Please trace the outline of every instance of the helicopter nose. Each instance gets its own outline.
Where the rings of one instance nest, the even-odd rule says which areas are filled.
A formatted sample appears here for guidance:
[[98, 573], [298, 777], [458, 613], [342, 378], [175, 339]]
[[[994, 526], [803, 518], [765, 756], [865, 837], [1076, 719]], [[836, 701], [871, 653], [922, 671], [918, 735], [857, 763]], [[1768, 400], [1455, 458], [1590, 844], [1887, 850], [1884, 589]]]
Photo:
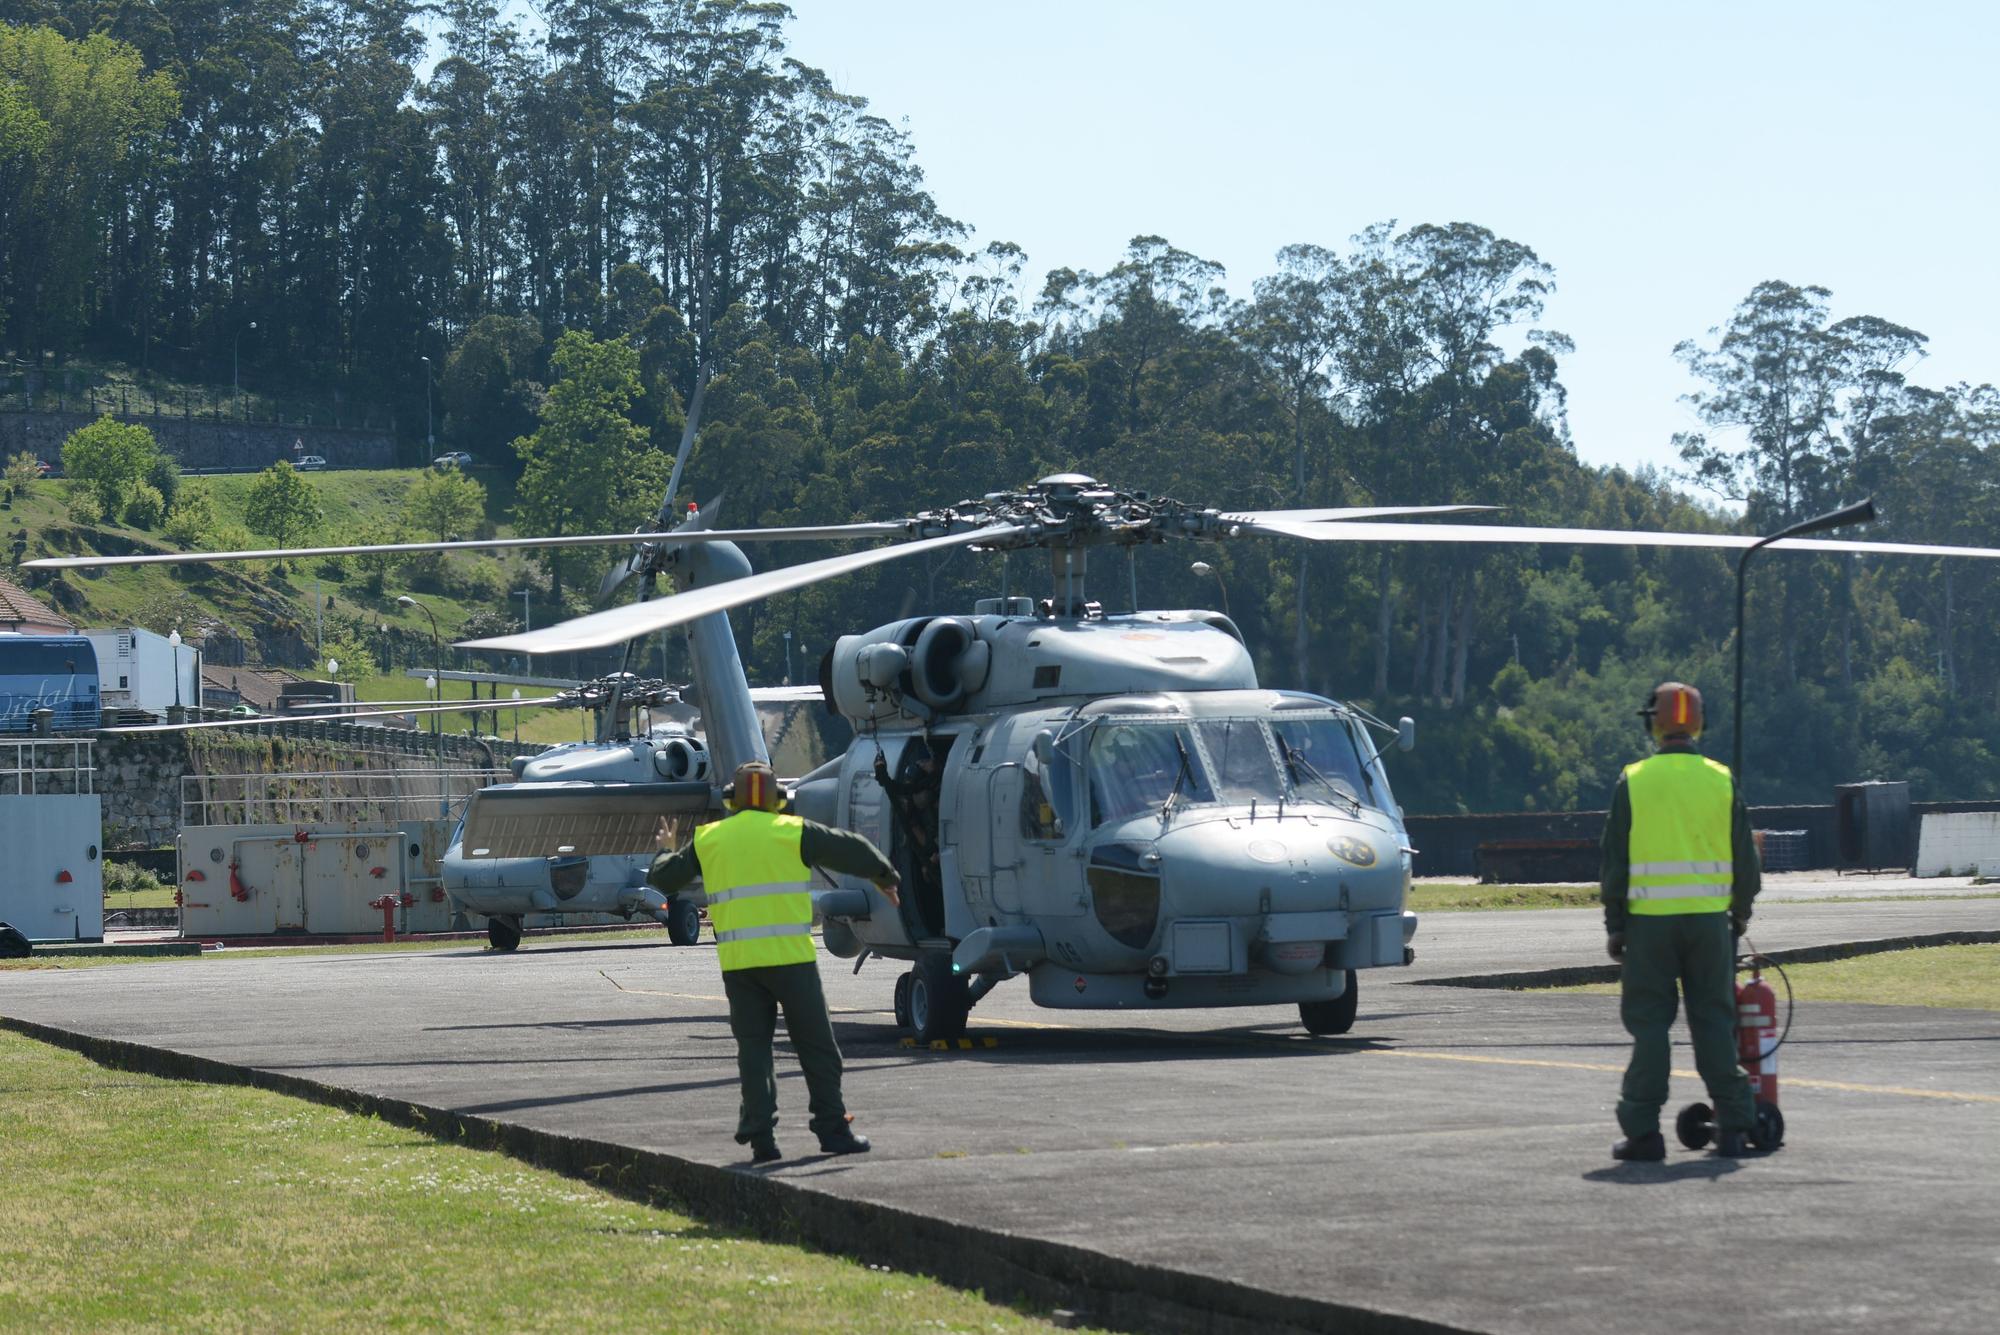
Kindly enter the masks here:
[[1157, 844], [1166, 895], [1176, 915], [1313, 912], [1343, 908], [1356, 910], [1400, 907], [1402, 893], [1400, 846], [1384, 832], [1357, 822], [1299, 821], [1258, 827], [1247, 822], [1217, 822], [1172, 832]]

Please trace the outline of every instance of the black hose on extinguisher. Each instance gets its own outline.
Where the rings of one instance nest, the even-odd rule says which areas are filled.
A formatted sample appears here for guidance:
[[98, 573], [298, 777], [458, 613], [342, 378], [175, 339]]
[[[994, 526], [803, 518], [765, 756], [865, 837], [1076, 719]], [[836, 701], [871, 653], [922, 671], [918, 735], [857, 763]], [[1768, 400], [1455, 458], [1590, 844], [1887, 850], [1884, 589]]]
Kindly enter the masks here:
[[1742, 939], [1749, 952], [1736, 957], [1739, 970], [1746, 962], [1754, 967], [1766, 967], [1777, 973], [1785, 990], [1785, 1015], [1784, 1024], [1777, 1039], [1766, 1056], [1774, 1056], [1783, 1045], [1789, 1035], [1795, 1009], [1793, 992], [1787, 975], [1781, 964], [1760, 952], [1746, 934]]

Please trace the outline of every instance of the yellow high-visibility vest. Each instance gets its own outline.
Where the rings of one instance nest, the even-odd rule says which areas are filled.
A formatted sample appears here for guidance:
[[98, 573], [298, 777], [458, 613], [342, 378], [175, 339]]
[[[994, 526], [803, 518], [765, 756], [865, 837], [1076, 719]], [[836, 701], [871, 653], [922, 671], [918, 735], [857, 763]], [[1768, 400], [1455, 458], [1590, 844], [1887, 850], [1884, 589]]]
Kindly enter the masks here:
[[1629, 840], [1628, 908], [1631, 914], [1655, 916], [1726, 912], [1730, 909], [1733, 874], [1733, 780], [1727, 767], [1694, 753], [1662, 753], [1624, 768], [1632, 819]]
[[696, 829], [695, 842], [722, 971], [810, 962], [816, 957], [811, 933], [811, 870], [800, 857], [803, 822], [799, 817], [748, 809]]

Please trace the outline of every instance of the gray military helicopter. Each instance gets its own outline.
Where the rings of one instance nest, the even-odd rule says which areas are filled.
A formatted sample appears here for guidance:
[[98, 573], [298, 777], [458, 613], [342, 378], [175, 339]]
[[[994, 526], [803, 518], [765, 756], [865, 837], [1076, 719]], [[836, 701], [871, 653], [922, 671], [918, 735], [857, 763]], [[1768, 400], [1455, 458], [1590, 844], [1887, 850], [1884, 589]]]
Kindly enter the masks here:
[[[1406, 907], [1411, 848], [1381, 760], [1386, 737], [1407, 750], [1415, 736], [1408, 719], [1392, 728], [1337, 700], [1260, 686], [1238, 628], [1221, 612], [1140, 610], [1108, 611], [1084, 587], [1091, 551], [1149, 545], [1264, 537], [1326, 542], [1423, 542], [1752, 548], [1757, 537], [1401, 521], [1481, 510], [1470, 505], [1224, 512], [1065, 474], [897, 521], [802, 528], [715, 530], [703, 514], [642, 534], [397, 545], [396, 551], [623, 543], [636, 547], [625, 571], [674, 578], [681, 590], [529, 632], [467, 641], [459, 647], [532, 654], [604, 648], [686, 625], [707, 732], [707, 776], [665, 770], [658, 748], [592, 752], [586, 786], [568, 790], [559, 762], [510, 793], [482, 792], [457, 844], [464, 861], [645, 855], [658, 817], [694, 820], [718, 809], [716, 786], [741, 760], [765, 757], [726, 611], [878, 563], [957, 548], [1049, 553], [1049, 597], [1011, 597], [1005, 587], [966, 613], [919, 616], [839, 639], [820, 665], [821, 694], [858, 732], [846, 753], [796, 780], [792, 801], [804, 815], [865, 833], [891, 850], [911, 891], [899, 910], [866, 884], [845, 880], [820, 896], [828, 950], [861, 964], [878, 955], [911, 963], [896, 984], [897, 1017], [926, 1041], [962, 1033], [971, 1007], [997, 984], [1026, 973], [1032, 1000], [1047, 1007], [1144, 1009], [1293, 1003], [1312, 1033], [1343, 1033], [1354, 1023], [1360, 969], [1406, 965], [1416, 920]], [[735, 541], [904, 538], [903, 542], [753, 574]], [[1789, 537], [1789, 550], [2000, 557], [1993, 549]], [[31, 566], [272, 558], [265, 552], [52, 559]], [[602, 765], [639, 779], [649, 763], [666, 788], [609, 777]], [[679, 904], [633, 903], [671, 923]], [[525, 911], [490, 899], [495, 919]]]
[[[997, 984], [1025, 973], [1033, 1001], [1046, 1007], [1138, 1009], [1294, 1004], [1311, 1033], [1345, 1033], [1355, 1021], [1359, 970], [1409, 964], [1416, 917], [1406, 909], [1412, 850], [1381, 759], [1385, 740], [1412, 747], [1412, 721], [1391, 726], [1335, 699], [1260, 686], [1239, 629], [1221, 612], [1138, 610], [1131, 561], [1138, 548], [1177, 539], [1219, 541], [1259, 535], [1334, 542], [1558, 543], [1749, 548], [1752, 537], [1382, 521], [1476, 511], [1475, 505], [1223, 512], [1062, 474], [898, 522], [902, 544], [729, 579], [523, 634], [468, 641], [462, 647], [533, 653], [599, 648], [882, 562], [953, 548], [1048, 551], [1051, 583], [1047, 599], [999, 595], [962, 614], [917, 616], [839, 639], [820, 665], [824, 699], [857, 729], [850, 749], [797, 781], [791, 799], [800, 814], [869, 835], [897, 861], [907, 891], [898, 909], [867, 884], [844, 877], [819, 900], [829, 952], [862, 965], [875, 955], [909, 962], [894, 991], [897, 1019], [926, 1042], [962, 1034], [971, 1007]], [[1084, 589], [1092, 549], [1125, 551], [1132, 608], [1110, 613]], [[2000, 556], [1996, 550], [1790, 538], [1794, 550]], [[724, 674], [706, 673], [712, 700]]]

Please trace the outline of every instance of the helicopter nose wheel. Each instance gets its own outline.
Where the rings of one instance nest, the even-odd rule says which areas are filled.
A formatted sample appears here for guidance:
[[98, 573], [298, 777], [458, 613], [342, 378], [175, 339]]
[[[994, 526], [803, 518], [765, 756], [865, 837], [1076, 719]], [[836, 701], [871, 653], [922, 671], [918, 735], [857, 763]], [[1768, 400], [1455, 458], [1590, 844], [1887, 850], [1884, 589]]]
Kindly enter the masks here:
[[675, 898], [670, 905], [666, 925], [669, 938], [673, 945], [682, 946], [695, 944], [699, 938], [700, 926], [699, 909], [691, 898]]
[[971, 1002], [967, 980], [953, 971], [949, 954], [937, 951], [923, 953], [909, 975], [910, 983], [908, 1001], [909, 1027], [919, 1043], [956, 1039], [964, 1034]]
[[1339, 998], [1326, 1001], [1299, 1002], [1300, 1022], [1313, 1035], [1340, 1035], [1349, 1032], [1356, 1020], [1358, 1001], [1358, 984], [1356, 972], [1351, 969], [1345, 971], [1345, 989]]
[[509, 952], [516, 950], [522, 940], [522, 931], [520, 919], [516, 917], [493, 916], [488, 919], [487, 932], [490, 946], [496, 951]]
[[901, 1028], [910, 1029], [914, 1027], [911, 1015], [910, 1000], [914, 978], [913, 971], [904, 971], [896, 980], [893, 1005], [895, 1022]]

